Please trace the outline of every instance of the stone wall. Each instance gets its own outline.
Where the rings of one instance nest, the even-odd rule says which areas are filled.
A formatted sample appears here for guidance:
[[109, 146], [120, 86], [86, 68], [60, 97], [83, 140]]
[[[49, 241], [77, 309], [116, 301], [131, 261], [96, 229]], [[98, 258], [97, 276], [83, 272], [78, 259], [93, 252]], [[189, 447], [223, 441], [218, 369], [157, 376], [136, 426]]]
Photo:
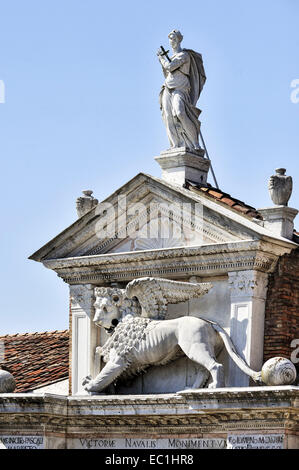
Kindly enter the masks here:
[[287, 449], [299, 449], [298, 412], [298, 398], [299, 388], [292, 386], [281, 387], [257, 387], [210, 390], [206, 389], [182, 392], [174, 394], [131, 396], [110, 395], [68, 397], [49, 394], [0, 394], [0, 447], [11, 449], [34, 448], [93, 449], [171, 449], [175, 450], [236, 448]]
[[[266, 304], [265, 317], [264, 361], [274, 356], [281, 356], [290, 359], [291, 353], [295, 350], [291, 346], [291, 342], [295, 339], [299, 339], [299, 249], [295, 249], [291, 254], [282, 256], [278, 262], [275, 272], [269, 276], [268, 292]], [[299, 372], [299, 364], [295, 364], [298, 372]]]

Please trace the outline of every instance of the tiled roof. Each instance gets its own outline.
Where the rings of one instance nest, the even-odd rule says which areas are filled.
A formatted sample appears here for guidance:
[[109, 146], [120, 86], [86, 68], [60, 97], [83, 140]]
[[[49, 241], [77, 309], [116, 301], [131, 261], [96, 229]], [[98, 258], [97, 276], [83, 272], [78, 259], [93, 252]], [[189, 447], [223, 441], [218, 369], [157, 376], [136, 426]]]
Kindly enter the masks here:
[[293, 240], [295, 243], [299, 243], [299, 232], [296, 230], [294, 230]]
[[27, 392], [33, 389], [41, 386], [50, 384], [68, 377], [69, 357], [69, 333], [67, 329], [63, 331], [58, 331], [38, 333], [30, 333], [0, 336], [0, 343], [4, 344], [4, 362], [0, 361], [0, 366], [12, 373], [16, 381], [17, 386], [15, 392]]
[[205, 185], [199, 183], [195, 183], [187, 179], [185, 183], [185, 188], [192, 191], [209, 197], [220, 202], [225, 205], [241, 214], [245, 215], [251, 218], [255, 218], [261, 220], [263, 219], [262, 215], [253, 207], [246, 204], [244, 202], [232, 197], [231, 195], [211, 186], [209, 183]]

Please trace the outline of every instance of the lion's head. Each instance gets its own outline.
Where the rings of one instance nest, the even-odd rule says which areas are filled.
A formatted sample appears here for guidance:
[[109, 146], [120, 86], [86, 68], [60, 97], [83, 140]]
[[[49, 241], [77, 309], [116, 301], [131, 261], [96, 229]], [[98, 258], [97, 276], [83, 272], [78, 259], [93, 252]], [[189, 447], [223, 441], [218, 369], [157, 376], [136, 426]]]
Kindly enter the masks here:
[[125, 296], [125, 289], [98, 287], [95, 291], [96, 302], [94, 304], [95, 310], [94, 321], [96, 325], [105, 328], [108, 333], [112, 333], [117, 324], [127, 315], [141, 315], [141, 308], [137, 298], [129, 299]]

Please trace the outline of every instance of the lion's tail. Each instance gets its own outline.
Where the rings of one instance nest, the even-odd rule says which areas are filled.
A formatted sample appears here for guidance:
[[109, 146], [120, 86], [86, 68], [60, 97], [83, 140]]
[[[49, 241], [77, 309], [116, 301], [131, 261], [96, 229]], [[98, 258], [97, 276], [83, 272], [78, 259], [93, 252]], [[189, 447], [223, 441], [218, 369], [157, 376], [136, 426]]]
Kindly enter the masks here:
[[261, 372], [255, 371], [249, 367], [245, 360], [241, 358], [237, 352], [235, 347], [230, 337], [222, 327], [215, 322], [210, 322], [215, 330], [217, 331], [222, 339], [226, 349], [230, 357], [245, 374], [251, 377], [254, 381], [259, 382], [261, 381]]

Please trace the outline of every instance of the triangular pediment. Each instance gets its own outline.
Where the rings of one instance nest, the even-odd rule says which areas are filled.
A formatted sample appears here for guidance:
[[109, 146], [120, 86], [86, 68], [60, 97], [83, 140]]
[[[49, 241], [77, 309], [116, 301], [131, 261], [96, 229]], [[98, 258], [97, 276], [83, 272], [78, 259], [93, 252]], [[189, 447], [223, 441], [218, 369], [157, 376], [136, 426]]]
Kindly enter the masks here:
[[[112, 217], [112, 223], [107, 215], [99, 225], [97, 235], [99, 239], [92, 248], [87, 251], [85, 255], [95, 255], [107, 253], [112, 253], [169, 248], [236, 241], [243, 240], [239, 233], [231, 231], [229, 232], [211, 218], [201, 203], [190, 201], [183, 201], [170, 192], [165, 191], [161, 194], [156, 188], [150, 187], [148, 192], [130, 203], [127, 207], [126, 216], [123, 211], [118, 217]], [[112, 232], [106, 237], [100, 232], [104, 223], [105, 229], [110, 228]], [[118, 212], [118, 206], [114, 213]]]
[[30, 257], [37, 261], [52, 259], [76, 257], [165, 248], [183, 247], [222, 243], [236, 242], [244, 240], [255, 240], [261, 238], [261, 227], [244, 216], [237, 214], [232, 210], [209, 200], [203, 196], [197, 195], [186, 189], [174, 186], [159, 179], [140, 173], [126, 184], [82, 217]]

